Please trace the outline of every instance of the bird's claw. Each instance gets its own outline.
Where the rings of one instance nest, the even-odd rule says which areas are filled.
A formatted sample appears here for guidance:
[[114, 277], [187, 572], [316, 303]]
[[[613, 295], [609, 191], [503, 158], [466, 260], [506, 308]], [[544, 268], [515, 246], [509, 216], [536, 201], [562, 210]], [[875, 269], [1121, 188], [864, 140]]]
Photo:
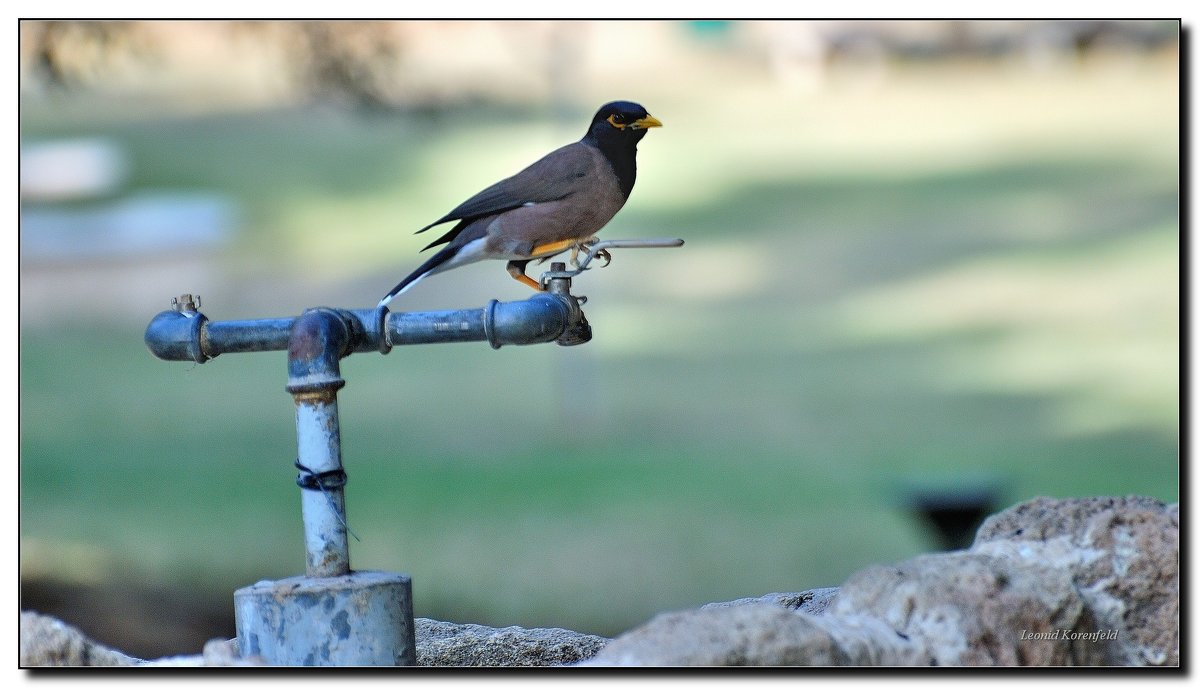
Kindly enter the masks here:
[[597, 236], [590, 239], [580, 242], [573, 246], [570, 254], [569, 263], [577, 270], [581, 269], [579, 257], [581, 252], [591, 255], [590, 247], [598, 241]]
[[[595, 252], [590, 248], [600, 241], [597, 237], [593, 237], [578, 244], [571, 251], [570, 263], [575, 269], [580, 270], [586, 269], [586, 264], [593, 260], [598, 258], [604, 261], [600, 267], [607, 267], [611, 262], [611, 255], [607, 249], [601, 249]], [[580, 252], [587, 254], [587, 259], [581, 264], [579, 257]]]

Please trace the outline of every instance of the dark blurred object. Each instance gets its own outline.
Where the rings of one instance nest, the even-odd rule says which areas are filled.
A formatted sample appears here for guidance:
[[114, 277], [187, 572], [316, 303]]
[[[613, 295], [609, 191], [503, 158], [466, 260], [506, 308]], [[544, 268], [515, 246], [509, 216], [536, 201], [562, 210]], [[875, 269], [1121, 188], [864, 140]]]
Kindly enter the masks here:
[[128, 655], [142, 659], [153, 659], [172, 655], [201, 653], [207, 640], [215, 638], [232, 638], [236, 634], [231, 593], [189, 588], [172, 588], [141, 586], [135, 583], [88, 584], [40, 578], [22, 578], [20, 593], [20, 608], [56, 617], [75, 627], [94, 640]]
[[946, 551], [966, 548], [973, 543], [976, 531], [986, 517], [999, 509], [1004, 491], [1001, 481], [992, 479], [968, 480], [956, 485], [945, 484], [909, 487], [904, 496], [904, 503], [908, 509], [917, 515], [935, 534], [939, 547]]

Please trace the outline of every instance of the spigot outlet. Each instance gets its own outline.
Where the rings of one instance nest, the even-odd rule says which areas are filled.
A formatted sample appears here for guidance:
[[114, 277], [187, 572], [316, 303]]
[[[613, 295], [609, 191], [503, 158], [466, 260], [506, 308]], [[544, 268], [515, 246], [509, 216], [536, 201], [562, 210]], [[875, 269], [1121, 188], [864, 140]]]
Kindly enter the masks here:
[[585, 343], [591, 340], [592, 336], [591, 328], [580, 306], [587, 301], [586, 296], [577, 296], [570, 293], [572, 279], [566, 271], [566, 265], [562, 262], [553, 262], [546, 282], [546, 291], [563, 299], [570, 307], [569, 325], [560, 337], [554, 341], [562, 346], [574, 346]]

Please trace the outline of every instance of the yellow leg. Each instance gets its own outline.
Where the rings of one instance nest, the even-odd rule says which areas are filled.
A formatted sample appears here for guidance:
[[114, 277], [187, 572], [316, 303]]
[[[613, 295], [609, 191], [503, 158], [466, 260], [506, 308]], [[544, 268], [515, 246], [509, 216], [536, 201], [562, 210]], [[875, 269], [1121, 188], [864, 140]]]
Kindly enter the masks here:
[[524, 272], [526, 266], [529, 261], [508, 261], [506, 268], [512, 277], [535, 290], [542, 291], [541, 285], [533, 279], [527, 276]]

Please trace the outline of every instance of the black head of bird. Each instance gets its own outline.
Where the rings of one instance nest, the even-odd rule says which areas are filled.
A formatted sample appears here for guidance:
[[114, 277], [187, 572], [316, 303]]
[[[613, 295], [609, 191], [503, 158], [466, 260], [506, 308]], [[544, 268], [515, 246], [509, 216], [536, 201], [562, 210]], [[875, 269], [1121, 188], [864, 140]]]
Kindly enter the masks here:
[[426, 276], [485, 259], [505, 259], [511, 277], [539, 290], [540, 284], [524, 274], [529, 261], [546, 258], [587, 243], [624, 206], [636, 180], [636, 146], [650, 128], [663, 126], [638, 103], [617, 100], [599, 108], [582, 140], [558, 148], [523, 170], [477, 193], [417, 233], [454, 220], [456, 225], [424, 249], [446, 244], [378, 302], [379, 308]]

